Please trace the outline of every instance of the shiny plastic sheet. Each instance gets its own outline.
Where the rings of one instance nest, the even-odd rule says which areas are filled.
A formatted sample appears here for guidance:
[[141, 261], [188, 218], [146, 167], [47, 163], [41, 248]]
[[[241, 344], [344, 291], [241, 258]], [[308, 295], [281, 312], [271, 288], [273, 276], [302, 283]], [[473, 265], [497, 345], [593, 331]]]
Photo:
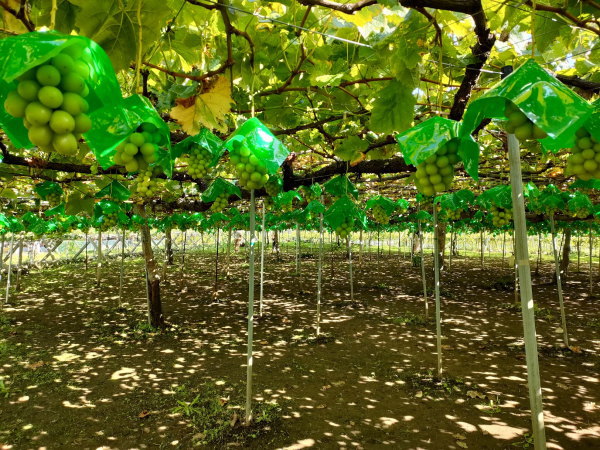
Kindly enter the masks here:
[[225, 150], [222, 140], [204, 127], [196, 136], [190, 136], [173, 146], [173, 150], [172, 152], [173, 158], [177, 158], [184, 154], [189, 154], [196, 146], [209, 152], [211, 156], [210, 167], [215, 167]]
[[251, 118], [245, 122], [229, 137], [225, 143], [225, 149], [232, 151], [236, 143], [245, 144], [250, 150], [260, 161], [264, 163], [269, 175], [275, 174], [281, 165], [289, 155], [289, 151], [273, 134], [269, 129], [256, 118]]
[[536, 125], [548, 134], [546, 138], [539, 140], [545, 149], [555, 151], [572, 146], [574, 141], [574, 134], [588, 119], [592, 111], [592, 106], [532, 60], [529, 60], [512, 73], [470, 104], [463, 119], [463, 125], [460, 130], [461, 136], [469, 136], [485, 118], [508, 120], [504, 114], [506, 100], [510, 100]]
[[461, 123], [448, 119], [437, 116], [430, 119], [426, 120], [404, 132], [397, 135], [396, 139], [405, 159], [406, 163], [416, 166], [435, 154], [441, 146], [454, 139], [458, 140], [458, 154], [464, 164], [465, 169], [470, 176], [476, 180], [478, 179], [479, 146], [469, 134], [461, 135], [460, 133]]
[[[16, 36], [11, 36], [0, 40], [0, 126], [16, 148], [30, 148], [34, 147], [27, 136], [27, 130], [24, 126], [22, 118], [14, 118], [5, 111], [3, 105], [8, 93], [16, 88], [16, 78], [53, 57], [69, 46], [78, 45], [84, 49], [84, 54], [90, 69], [90, 77], [88, 83], [90, 92], [86, 99], [89, 104], [89, 115], [100, 108], [118, 101], [122, 97], [119, 85], [112, 64], [103, 49], [93, 41], [83, 36], [72, 36], [52, 31], [48, 32], [31, 32]], [[86, 132], [85, 136], [88, 143], [92, 143]]]
[[202, 195], [202, 201], [206, 203], [214, 202], [220, 194], [225, 193], [238, 196], [238, 198], [241, 198], [241, 191], [239, 187], [219, 177], [215, 179]]

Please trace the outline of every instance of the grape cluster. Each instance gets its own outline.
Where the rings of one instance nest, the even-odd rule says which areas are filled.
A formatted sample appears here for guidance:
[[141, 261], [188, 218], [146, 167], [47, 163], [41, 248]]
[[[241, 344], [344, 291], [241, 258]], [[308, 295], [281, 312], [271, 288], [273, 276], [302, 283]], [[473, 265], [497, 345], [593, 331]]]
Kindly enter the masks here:
[[520, 141], [535, 139], [543, 139], [547, 137], [547, 133], [536, 125], [513, 103], [511, 101], [507, 101], [505, 107], [505, 116], [507, 117], [507, 121], [505, 125], [505, 131], [510, 134], [514, 134]]
[[46, 200], [48, 201], [50, 205], [58, 205], [61, 201], [61, 194], [58, 192], [53, 192], [49, 194], [48, 194], [45, 199]]
[[277, 177], [271, 177], [267, 182], [265, 186], [265, 189], [267, 193], [270, 197], [276, 197], [281, 191], [281, 186]]
[[266, 184], [269, 179], [266, 167], [262, 161], [252, 153], [250, 149], [241, 143], [236, 142], [233, 149], [230, 153], [231, 164], [233, 164], [240, 185], [248, 190], [261, 188]]
[[158, 155], [158, 143], [160, 140], [160, 135], [157, 128], [152, 124], [148, 123], [144, 123], [124, 141], [119, 144], [116, 149], [117, 151], [113, 158], [114, 163], [120, 165], [124, 165], [127, 172], [134, 172], [146, 170], [150, 164], [156, 162]]
[[458, 154], [458, 142], [452, 139], [438, 149], [436, 154], [432, 155], [423, 162], [417, 166], [415, 177], [415, 184], [419, 192], [426, 196], [432, 196], [439, 192], [449, 189], [454, 177], [454, 165], [460, 161]]
[[449, 209], [445, 209], [444, 212], [445, 215], [448, 220], [460, 220], [463, 210], [459, 208], [460, 209], [453, 210]]
[[146, 197], [148, 198], [152, 197], [157, 194], [158, 188], [158, 184], [157, 180], [153, 176], [155, 175], [155, 169], [151, 168], [146, 168], [139, 173], [137, 177], [136, 182], [133, 187], [133, 192], [136, 193], [142, 197]]
[[118, 222], [118, 213], [116, 212], [113, 212], [109, 213], [103, 214], [100, 228], [102, 231], [106, 231], [116, 226]]
[[354, 223], [354, 222], [353, 218], [347, 217], [346, 217], [344, 222], [338, 226], [335, 230], [336, 234], [341, 238], [344, 239], [349, 236], [349, 235], [352, 230]]
[[310, 203], [311, 201], [320, 200], [320, 196], [319, 194], [314, 192], [310, 187], [304, 186], [301, 189], [301, 190], [304, 200], [306, 203]]
[[576, 140], [575, 144], [571, 149], [571, 154], [567, 160], [566, 174], [570, 175], [572, 174], [583, 181], [587, 181], [593, 178], [600, 179], [600, 142], [589, 134], [586, 129], [580, 128], [576, 133]]
[[491, 207], [492, 220], [492, 224], [497, 227], [502, 227], [509, 224], [512, 219], [512, 209], [507, 209], [495, 206]]
[[571, 211], [573, 217], [583, 219], [587, 218], [590, 214], [589, 208], [585, 207], [580, 207]]
[[211, 211], [216, 212], [220, 212], [224, 210], [228, 205], [229, 203], [228, 198], [229, 200], [229, 194], [225, 192], [223, 192], [217, 196], [210, 208]]
[[209, 171], [211, 160], [211, 154], [203, 148], [196, 148], [191, 150], [189, 155], [186, 158], [188, 166], [187, 168], [187, 172], [191, 177], [196, 178], [202, 178], [206, 177]]
[[372, 209], [372, 214], [375, 221], [376, 222], [380, 224], [388, 224], [390, 220], [390, 217], [386, 212], [381, 205], [375, 205]]
[[65, 156], [74, 156], [78, 150], [78, 141], [82, 134], [90, 130], [92, 123], [87, 113], [89, 106], [85, 98], [89, 93], [88, 81], [90, 74], [89, 64], [83, 59], [83, 49], [76, 45], [66, 48], [60, 53], [42, 64], [29, 70], [19, 77], [16, 89], [8, 93], [4, 106], [7, 113], [16, 118], [23, 118], [23, 124], [28, 130], [28, 139], [41, 150], [47, 152], [56, 152]]

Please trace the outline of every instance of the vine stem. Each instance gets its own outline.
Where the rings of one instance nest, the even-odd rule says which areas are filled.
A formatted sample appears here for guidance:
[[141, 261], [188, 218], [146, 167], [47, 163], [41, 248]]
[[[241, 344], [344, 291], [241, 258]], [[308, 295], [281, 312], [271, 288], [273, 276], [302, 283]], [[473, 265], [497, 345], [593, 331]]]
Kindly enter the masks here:
[[138, 24], [138, 35], [137, 52], [135, 74], [135, 91], [138, 93], [142, 93], [142, 86], [140, 77], [140, 73], [142, 62], [142, 53], [143, 31], [141, 13], [142, 1], [140, 0], [138, 2], [136, 16]]
[[256, 218], [255, 205], [255, 190], [252, 188], [250, 202], [250, 231], [249, 254], [249, 275], [248, 296], [247, 351], [247, 369], [246, 392], [245, 419], [245, 424], [248, 425], [252, 422], [252, 391], [253, 359], [253, 336], [254, 314], [254, 255]]
[[565, 345], [569, 348], [569, 343], [565, 312], [562, 286], [561, 273], [559, 262], [558, 253], [556, 247], [556, 233], [555, 228], [554, 211], [550, 215], [550, 223], [552, 238], [552, 242], [553, 252], [555, 267], [557, 286], [559, 301], [560, 312], [561, 316], [561, 323], [563, 331], [563, 340]]
[[434, 279], [435, 301], [435, 305], [436, 309], [435, 313], [436, 319], [436, 335], [437, 357], [437, 365], [438, 377], [442, 377], [442, 346], [441, 323], [440, 283], [439, 278], [440, 278], [439, 251], [439, 243], [437, 209], [434, 201], [433, 210], [434, 234]]
[[56, 29], [55, 28], [56, 20], [57, 4], [57, 0], [52, 0], [52, 4], [50, 14], [50, 23], [49, 28], [52, 30]]

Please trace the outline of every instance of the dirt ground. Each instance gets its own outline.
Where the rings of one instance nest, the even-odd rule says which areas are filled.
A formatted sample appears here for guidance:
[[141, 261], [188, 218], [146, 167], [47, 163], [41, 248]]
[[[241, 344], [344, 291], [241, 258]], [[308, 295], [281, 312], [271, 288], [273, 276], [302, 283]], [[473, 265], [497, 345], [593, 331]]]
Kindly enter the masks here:
[[[301, 449], [305, 448], [486, 449], [531, 447], [529, 407], [521, 319], [510, 283], [513, 272], [498, 261], [487, 261], [483, 271], [477, 259], [457, 259], [442, 275], [443, 379], [436, 378], [435, 323], [425, 320], [419, 269], [397, 255], [365, 256], [360, 268], [355, 260], [355, 303], [351, 303], [347, 267], [340, 252], [332, 264], [328, 255], [324, 265], [322, 320], [323, 339], [314, 340], [316, 260], [303, 257], [300, 275], [295, 275], [293, 255], [285, 255], [281, 263], [269, 254], [265, 277], [264, 316], [255, 320], [254, 392], [260, 424], [248, 430], [234, 422], [242, 415], [246, 368], [247, 265], [241, 255], [234, 257], [229, 279], [222, 278], [217, 302], [213, 300], [214, 255], [187, 255], [183, 271], [177, 254], [177, 265], [170, 267], [163, 289], [163, 307], [171, 329], [159, 334], [144, 326], [145, 293], [141, 260], [127, 261], [125, 292], [128, 308], [117, 309], [119, 270], [115, 259], [104, 267], [101, 287], [96, 288], [93, 266], [86, 272], [81, 264], [35, 271], [23, 278], [23, 290], [3, 312], [0, 330], [0, 448], [96, 449], [230, 447]], [[600, 299], [588, 296], [587, 273], [572, 273], [564, 291], [572, 351], [561, 349], [560, 318], [555, 286], [550, 284], [551, 265], [542, 267], [543, 276], [535, 278], [534, 295], [539, 310], [537, 323], [548, 447], [556, 449], [600, 449]], [[183, 407], [202, 391], [214, 396], [211, 408], [226, 410], [226, 416], [210, 429], [195, 426]], [[429, 316], [435, 315], [432, 295], [429, 300]], [[265, 407], [275, 401], [279, 407]]]

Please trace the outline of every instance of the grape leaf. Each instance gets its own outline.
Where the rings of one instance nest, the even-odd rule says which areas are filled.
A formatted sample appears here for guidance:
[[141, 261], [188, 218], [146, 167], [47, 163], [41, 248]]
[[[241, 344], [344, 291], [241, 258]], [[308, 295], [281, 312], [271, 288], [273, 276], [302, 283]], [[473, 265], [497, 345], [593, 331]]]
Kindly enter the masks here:
[[373, 106], [370, 123], [371, 130], [384, 133], [401, 132], [408, 128], [412, 124], [415, 100], [412, 94], [412, 87], [398, 80], [392, 80], [382, 89], [378, 93]]
[[347, 138], [342, 140], [336, 147], [334, 153], [336, 156], [345, 161], [354, 161], [358, 159], [362, 156], [364, 156], [362, 152], [368, 148], [368, 142], [362, 139], [357, 136], [351, 136]]
[[195, 97], [191, 97], [186, 99], [180, 99], [176, 101], [177, 105], [170, 110], [171, 117], [178, 121], [182, 127], [183, 131], [190, 135], [198, 134], [201, 128], [216, 129], [222, 131], [226, 131], [226, 126], [224, 122], [225, 115], [231, 111], [231, 106], [232, 102], [230, 85], [226, 77], [220, 76], [210, 90]]
[[66, 214], [73, 215], [80, 213], [85, 213], [91, 216], [93, 212], [94, 204], [94, 198], [83, 194], [77, 191], [74, 191], [68, 196], [65, 209]]
[[[143, 53], [155, 44], [156, 37], [161, 34], [161, 30], [166, 24], [167, 18], [172, 16], [173, 12], [164, 0], [133, 0], [125, 2], [120, 0], [94, 1], [83, 0], [68, 0], [80, 8], [75, 24], [81, 34], [92, 39], [102, 46], [110, 58], [116, 71], [128, 68], [133, 60], [135, 61], [139, 45]], [[139, 42], [138, 7], [140, 7], [142, 30], [142, 42]]]

